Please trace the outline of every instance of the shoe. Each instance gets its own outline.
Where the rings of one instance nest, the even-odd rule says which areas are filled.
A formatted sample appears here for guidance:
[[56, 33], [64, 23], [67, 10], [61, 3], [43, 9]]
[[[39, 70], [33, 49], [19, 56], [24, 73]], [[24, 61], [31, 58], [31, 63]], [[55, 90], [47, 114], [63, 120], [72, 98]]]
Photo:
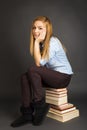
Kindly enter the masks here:
[[42, 100], [41, 102], [37, 102], [34, 104], [35, 108], [35, 110], [32, 122], [34, 126], [35, 125], [41, 125], [45, 118], [47, 113], [48, 113], [50, 106], [50, 105], [46, 103]]
[[10, 124], [12, 125], [10, 126], [15, 127], [19, 127], [32, 122], [32, 119], [28, 120], [29, 119], [26, 119], [23, 115], [21, 116]]
[[11, 125], [13, 127], [19, 127], [24, 125], [28, 123], [31, 123], [33, 118], [32, 114], [33, 116], [33, 109], [30, 107], [28, 107], [26, 108], [22, 106], [20, 109], [20, 111], [22, 114], [19, 118], [12, 122]]

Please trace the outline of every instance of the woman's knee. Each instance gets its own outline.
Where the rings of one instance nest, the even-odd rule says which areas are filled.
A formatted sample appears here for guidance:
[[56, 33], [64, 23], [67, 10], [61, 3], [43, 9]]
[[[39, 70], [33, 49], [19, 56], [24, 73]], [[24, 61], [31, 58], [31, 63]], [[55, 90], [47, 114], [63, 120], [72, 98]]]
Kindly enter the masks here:
[[29, 66], [28, 73], [29, 74], [31, 74], [37, 71], [38, 69], [38, 67], [36, 66], [31, 66], [30, 68]]

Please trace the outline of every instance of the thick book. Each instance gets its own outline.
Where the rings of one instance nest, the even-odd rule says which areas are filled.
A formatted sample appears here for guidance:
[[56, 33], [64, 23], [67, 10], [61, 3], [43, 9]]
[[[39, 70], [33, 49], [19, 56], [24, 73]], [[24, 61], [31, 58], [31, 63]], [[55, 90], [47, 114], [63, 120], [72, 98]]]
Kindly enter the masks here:
[[60, 94], [58, 94], [54, 93], [56, 94], [52, 93], [48, 93], [47, 91], [46, 96], [56, 97], [60, 98], [59, 97], [67, 96], [67, 94], [66, 93]]
[[58, 95], [62, 94], [66, 94], [67, 92], [67, 90], [61, 91], [50, 90], [46, 90], [46, 93], [54, 94], [58, 94]]
[[67, 96], [62, 97], [58, 98], [49, 96], [46, 96], [46, 103], [52, 104], [55, 105], [59, 105], [64, 104], [68, 102], [68, 100]]
[[70, 103], [64, 103], [64, 104], [56, 106], [56, 105], [51, 104], [50, 107], [54, 109], [62, 111], [70, 108], [74, 107], [74, 104]]
[[77, 109], [70, 111], [63, 114], [59, 114], [54, 112], [48, 112], [47, 117], [54, 119], [59, 121], [64, 122], [68, 121], [79, 116], [79, 110]]
[[57, 114], [63, 114], [67, 112], [69, 112], [76, 109], [75, 105], [74, 107], [69, 108], [61, 111], [62, 110], [55, 109], [51, 107], [50, 106], [49, 112], [55, 112]]
[[53, 96], [55, 97], [51, 96], [47, 96], [46, 94], [46, 98], [49, 99], [55, 100], [58, 101], [66, 100], [67, 102], [67, 97], [69, 96], [66, 95], [62, 97], [58, 97], [60, 98]]

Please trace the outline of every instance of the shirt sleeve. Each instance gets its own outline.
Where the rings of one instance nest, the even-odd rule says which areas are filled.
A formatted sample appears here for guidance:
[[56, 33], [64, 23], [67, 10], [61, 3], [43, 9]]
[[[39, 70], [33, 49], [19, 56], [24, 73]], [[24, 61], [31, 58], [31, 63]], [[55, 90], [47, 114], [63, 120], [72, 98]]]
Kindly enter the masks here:
[[43, 66], [47, 63], [47, 60], [45, 59], [41, 59], [40, 61], [40, 65]]
[[51, 39], [50, 44], [49, 55], [50, 59], [54, 57], [60, 50], [62, 46], [61, 45], [60, 40], [59, 42], [58, 38], [55, 37]]
[[49, 63], [47, 62], [56, 55], [54, 54], [59, 52], [57, 51], [59, 51], [61, 46], [60, 41], [56, 38], [52, 38], [50, 39], [49, 52], [49, 60], [45, 59], [41, 59], [40, 61], [40, 65], [43, 66], [47, 63]]

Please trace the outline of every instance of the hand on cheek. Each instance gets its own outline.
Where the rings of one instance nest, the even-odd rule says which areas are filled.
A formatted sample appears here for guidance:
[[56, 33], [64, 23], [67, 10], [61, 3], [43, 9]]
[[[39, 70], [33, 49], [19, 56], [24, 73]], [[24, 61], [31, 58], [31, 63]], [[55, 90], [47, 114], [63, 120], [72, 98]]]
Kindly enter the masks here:
[[40, 35], [41, 40], [43, 41], [45, 38], [46, 33], [43, 31]]
[[40, 42], [39, 43], [43, 41], [45, 38], [46, 34], [43, 30], [43, 33], [42, 31], [36, 39], [36, 41]]

